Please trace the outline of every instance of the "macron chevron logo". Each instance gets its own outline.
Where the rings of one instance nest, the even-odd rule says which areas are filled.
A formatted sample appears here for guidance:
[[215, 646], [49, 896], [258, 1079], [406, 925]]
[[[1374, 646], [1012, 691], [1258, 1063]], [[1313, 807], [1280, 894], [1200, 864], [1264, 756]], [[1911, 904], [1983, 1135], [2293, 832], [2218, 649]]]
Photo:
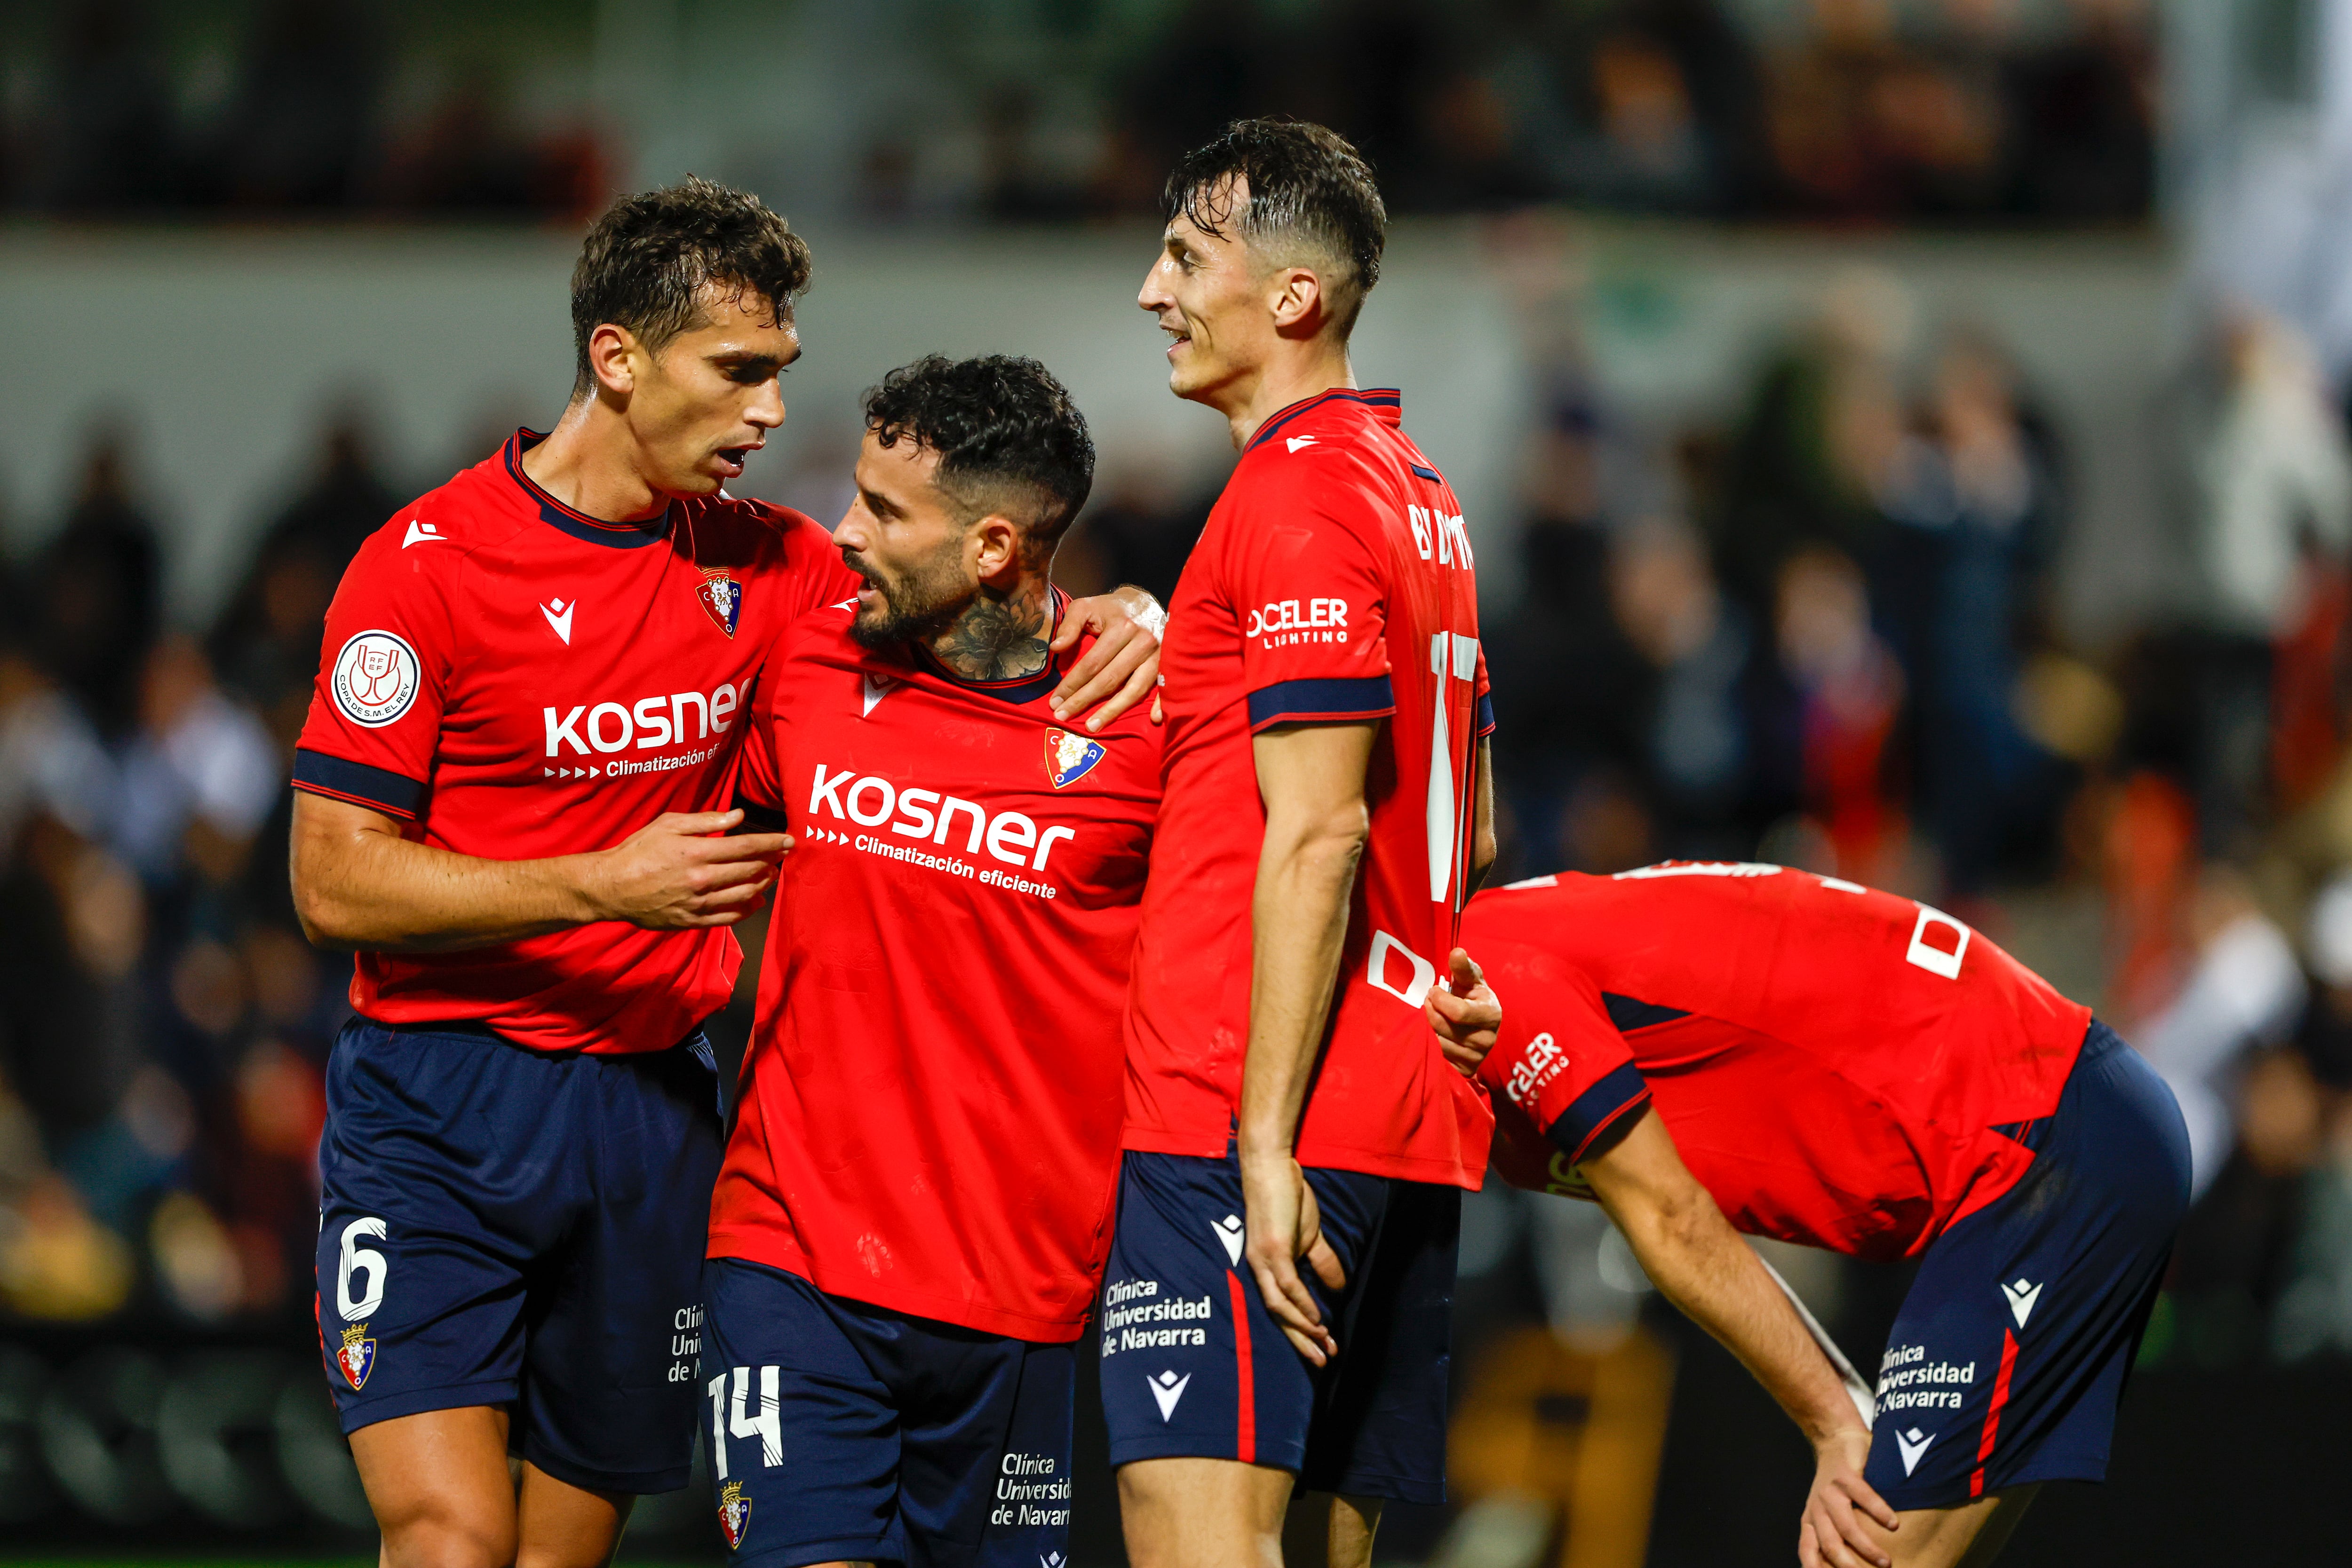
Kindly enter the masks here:
[[1180, 1376], [1171, 1370], [1148, 1377], [1147, 1381], [1160, 1411], [1164, 1424], [1171, 1418], [1173, 1410], [1181, 1397], [1190, 1380], [1190, 1373]]
[[867, 674], [862, 675], [863, 694], [863, 709], [861, 716], [869, 716], [876, 707], [898, 683], [890, 677], [879, 677]]
[[551, 597], [550, 601], [540, 607], [547, 622], [567, 646], [571, 644], [573, 616], [577, 607], [576, 598], [569, 606], [559, 597]]
[[2042, 1284], [2031, 1284], [2021, 1276], [2013, 1285], [2003, 1283], [2000, 1288], [2020, 1329], [2023, 1329], [2042, 1289]]
[[1230, 1214], [1221, 1220], [1213, 1221], [1212, 1226], [1223, 1245], [1232, 1266], [1238, 1268], [1244, 1235], [1244, 1223], [1239, 1217]]
[[447, 542], [446, 537], [441, 534], [436, 525], [411, 519], [407, 527], [402, 548], [404, 549], [421, 542]]
[[1289, 452], [1294, 455], [1305, 447], [1316, 444], [1318, 438], [1310, 434], [1286, 438], [1286, 445]]
[[1916, 1427], [1907, 1432], [1898, 1432], [1895, 1437], [1906, 1477], [1910, 1476], [1934, 1439], [1934, 1435], [1923, 1433]]

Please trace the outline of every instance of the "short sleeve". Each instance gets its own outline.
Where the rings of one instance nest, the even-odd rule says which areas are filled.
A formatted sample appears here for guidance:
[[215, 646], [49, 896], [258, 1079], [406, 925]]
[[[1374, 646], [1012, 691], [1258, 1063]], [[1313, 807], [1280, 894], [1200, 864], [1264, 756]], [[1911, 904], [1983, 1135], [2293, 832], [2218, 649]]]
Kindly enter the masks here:
[[1573, 1166], [1583, 1158], [1602, 1133], [1649, 1100], [1650, 1092], [1622, 1036], [1612, 1021], [1598, 986], [1582, 971], [1545, 955], [1482, 955], [1506, 1010], [1499, 1041], [1480, 1068], [1480, 1076], [1493, 1091], [1498, 1117], [1507, 1105], [1522, 1115]]
[[419, 820], [430, 781], [453, 659], [456, 618], [448, 602], [449, 575], [464, 559], [454, 550], [402, 551], [389, 528], [370, 539], [347, 570], [329, 611], [312, 701], [296, 753], [292, 782], [299, 789], [352, 802], [408, 821]]
[[1282, 723], [1354, 720], [1384, 716], [1395, 711], [1384, 635], [1388, 592], [1383, 560], [1374, 548], [1377, 536], [1301, 497], [1299, 511], [1286, 511], [1283, 488], [1253, 497], [1249, 512], [1264, 515], [1264, 521], [1244, 514], [1244, 539], [1224, 584], [1243, 630], [1243, 672], [1252, 732]]

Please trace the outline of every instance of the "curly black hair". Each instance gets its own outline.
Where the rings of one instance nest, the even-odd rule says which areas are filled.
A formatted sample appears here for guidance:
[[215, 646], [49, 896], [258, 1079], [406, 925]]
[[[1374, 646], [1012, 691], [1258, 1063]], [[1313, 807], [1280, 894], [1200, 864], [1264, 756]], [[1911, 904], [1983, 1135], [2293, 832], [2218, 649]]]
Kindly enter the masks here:
[[866, 426], [887, 449], [905, 438], [940, 455], [933, 482], [971, 521], [994, 512], [1019, 523], [1033, 557], [1048, 558], [1090, 492], [1097, 453], [1086, 421], [1062, 383], [1034, 359], [999, 354], [956, 361], [934, 353], [893, 371], [863, 396]]
[[[1181, 214], [1206, 234], [1223, 238], [1230, 223], [1248, 244], [1279, 264], [1301, 248], [1338, 264], [1345, 272], [1324, 280], [1333, 295], [1333, 313], [1343, 340], [1351, 329], [1364, 298], [1378, 281], [1385, 241], [1386, 212], [1370, 169], [1351, 143], [1321, 125], [1281, 118], [1234, 120], [1219, 137], [1183, 156], [1170, 174], [1163, 191], [1163, 217], [1170, 222]], [[1228, 198], [1234, 180], [1246, 185], [1246, 201], [1237, 205]]]
[[598, 326], [608, 323], [628, 329], [650, 352], [657, 353], [676, 338], [702, 323], [703, 289], [713, 283], [765, 302], [776, 321], [789, 319], [795, 299], [808, 287], [813, 269], [808, 245], [784, 220], [754, 196], [691, 174], [676, 184], [620, 198], [598, 219], [586, 235], [572, 279], [572, 313], [575, 340], [575, 397], [593, 384], [588, 341]]

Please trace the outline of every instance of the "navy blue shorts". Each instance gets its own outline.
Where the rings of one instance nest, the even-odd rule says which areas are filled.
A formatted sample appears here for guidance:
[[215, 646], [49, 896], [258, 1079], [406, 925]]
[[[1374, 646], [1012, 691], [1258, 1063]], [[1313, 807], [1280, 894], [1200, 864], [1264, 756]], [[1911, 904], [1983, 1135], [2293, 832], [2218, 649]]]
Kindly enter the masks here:
[[2139, 1055], [2104, 1024], [2094, 1021], [2053, 1114], [2016, 1131], [2036, 1157], [2015, 1188], [1956, 1224], [1931, 1244], [1898, 1316], [1877, 1379], [1876, 1416], [1865, 1479], [1897, 1511], [1951, 1507], [2002, 1489], [2047, 1480], [2104, 1480], [2118, 1404], [2189, 1200], [2189, 1156], [2185, 1123], [2168, 1089]]
[[719, 1521], [734, 1556], [776, 1568], [840, 1561], [1012, 1568], [1054, 1567], [1067, 1558], [1076, 1345], [1026, 1342], [828, 1295], [798, 1275], [743, 1260], [711, 1259], [702, 1274], [709, 1310], [704, 1392]]
[[1124, 1157], [1116, 1226], [1102, 1295], [1101, 1380], [1113, 1467], [1161, 1457], [1214, 1457], [1292, 1470], [1301, 1489], [1423, 1503], [1443, 1502], [1452, 1303], [1460, 1216], [1459, 1189], [1322, 1168], [1306, 1171], [1319, 1207], [1322, 1232], [1339, 1256], [1348, 1283], [1334, 1293], [1302, 1265], [1301, 1271], [1339, 1346], [1330, 1366], [1311, 1368], [1276, 1328], [1241, 1256], [1244, 1207], [1238, 1163], [1231, 1148], [1223, 1159], [1129, 1151]]
[[344, 1431], [418, 1412], [478, 1406], [510, 1406], [512, 1449], [555, 1479], [595, 1490], [643, 1494], [684, 1487], [691, 1453], [700, 1319], [699, 1268], [723, 1137], [709, 1046], [698, 1032], [670, 1051], [634, 1055], [545, 1054], [476, 1029], [396, 1030], [354, 1017], [339, 1036], [328, 1066], [317, 1298], [322, 1353]]

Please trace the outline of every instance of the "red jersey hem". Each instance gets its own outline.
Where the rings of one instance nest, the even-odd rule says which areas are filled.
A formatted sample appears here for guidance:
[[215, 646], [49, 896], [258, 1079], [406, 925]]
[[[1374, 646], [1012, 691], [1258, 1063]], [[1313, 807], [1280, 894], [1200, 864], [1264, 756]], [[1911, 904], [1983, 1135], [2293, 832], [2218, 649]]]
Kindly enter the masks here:
[[[1402, 1155], [1315, 1141], [1302, 1142], [1296, 1153], [1302, 1166], [1336, 1169], [1427, 1185], [1452, 1186], [1474, 1191], [1484, 1185], [1486, 1160], [1483, 1153], [1475, 1166], [1460, 1159]], [[1229, 1129], [1211, 1134], [1159, 1128], [1130, 1128], [1122, 1134], [1123, 1150], [1213, 1159], [1223, 1159], [1232, 1139]]]
[[705, 1257], [751, 1262], [793, 1273], [828, 1295], [1034, 1343], [1066, 1343], [1082, 1336], [1092, 1304], [1065, 1317], [1049, 1318], [975, 1304], [967, 1301], [935, 1297], [920, 1291], [872, 1289], [845, 1290], [828, 1279], [800, 1247], [777, 1247], [769, 1232], [712, 1228]]

